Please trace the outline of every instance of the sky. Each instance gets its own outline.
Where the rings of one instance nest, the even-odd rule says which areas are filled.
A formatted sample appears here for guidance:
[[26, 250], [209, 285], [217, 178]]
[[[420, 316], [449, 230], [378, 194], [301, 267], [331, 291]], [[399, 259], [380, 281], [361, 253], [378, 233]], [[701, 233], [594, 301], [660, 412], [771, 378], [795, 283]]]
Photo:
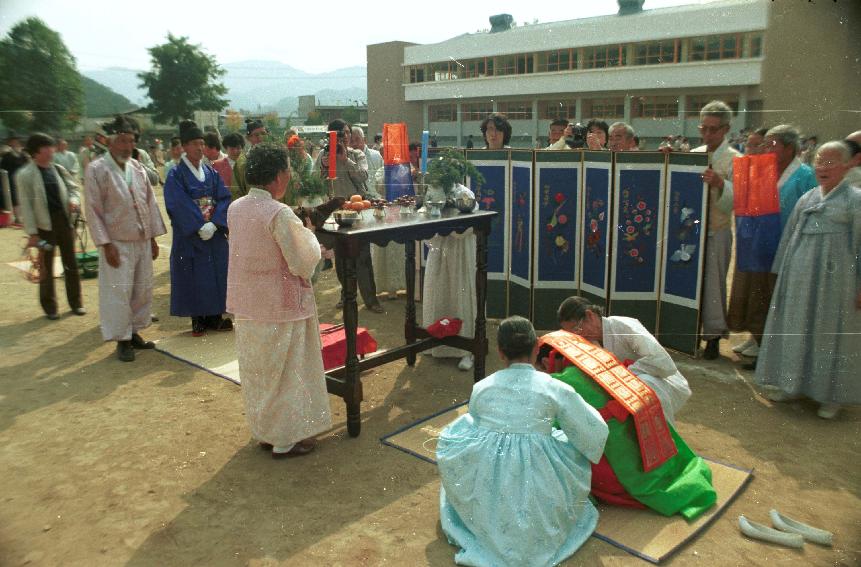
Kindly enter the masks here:
[[[398, 40], [420, 43], [433, 43], [489, 27], [488, 18], [491, 14], [510, 13], [518, 23], [549, 22], [615, 13], [619, 9], [616, 0], [570, 0], [566, 2], [543, 2], [463, 0], [438, 0], [430, 2], [375, 3], [338, 0], [259, 0], [192, 2], [186, 0], [130, 2], [111, 0], [0, 0], [0, 35], [5, 36], [16, 22], [35, 15], [60, 34], [77, 61], [81, 72], [109, 67], [150, 68], [147, 48], [164, 42], [168, 32], [189, 37], [192, 43], [199, 44], [221, 64], [252, 60], [278, 61], [307, 72], [318, 73], [349, 67], [366, 65], [366, 45]], [[708, 0], [646, 0], [644, 9], [699, 3]], [[430, 7], [423, 12], [422, 3]]]

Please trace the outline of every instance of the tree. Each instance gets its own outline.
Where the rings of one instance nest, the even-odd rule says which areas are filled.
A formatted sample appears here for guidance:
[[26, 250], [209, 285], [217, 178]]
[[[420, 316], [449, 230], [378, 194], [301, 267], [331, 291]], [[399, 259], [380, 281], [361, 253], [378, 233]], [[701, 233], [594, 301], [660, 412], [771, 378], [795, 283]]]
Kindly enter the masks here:
[[237, 132], [241, 130], [244, 124], [244, 119], [242, 115], [238, 112], [229, 108], [226, 113], [225, 122], [225, 126], [229, 132]]
[[357, 107], [353, 106], [348, 106], [342, 111], [341, 116], [343, 120], [350, 124], [354, 124], [359, 122], [360, 117], [360, 113]]
[[155, 46], [148, 50], [151, 57], [151, 70], [138, 75], [152, 102], [148, 109], [153, 112], [155, 121], [177, 123], [181, 120], [192, 116], [195, 110], [220, 111], [227, 106], [228, 101], [221, 97], [227, 93], [227, 88], [217, 80], [226, 73], [211, 56], [206, 54], [201, 46], [189, 44], [187, 37], [176, 37], [169, 33], [165, 44]]
[[316, 111], [309, 112], [305, 121], [305, 125], [311, 126], [314, 125], [323, 125], [324, 123], [323, 118], [320, 112]]
[[16, 24], [0, 42], [0, 108], [4, 111], [0, 116], [7, 127], [22, 130], [60, 131], [74, 127], [84, 112], [84, 100], [80, 74], [77, 70], [75, 59], [68, 50], [59, 34], [45, 25], [39, 18], [31, 17]]

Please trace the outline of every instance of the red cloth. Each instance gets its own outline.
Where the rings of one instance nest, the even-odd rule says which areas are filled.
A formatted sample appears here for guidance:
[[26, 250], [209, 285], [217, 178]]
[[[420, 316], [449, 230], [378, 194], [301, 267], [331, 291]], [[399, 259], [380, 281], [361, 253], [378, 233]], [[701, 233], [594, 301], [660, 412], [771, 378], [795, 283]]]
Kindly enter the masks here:
[[[324, 366], [324, 370], [329, 370], [344, 365], [346, 358], [346, 342], [345, 329], [342, 327], [335, 331], [328, 333], [322, 333], [325, 330], [336, 326], [320, 322], [319, 327], [321, 332], [322, 354]], [[357, 355], [362, 356], [376, 351], [378, 347], [377, 343], [367, 330], [367, 328], [357, 327]]]
[[611, 467], [606, 457], [603, 454], [598, 464], [592, 464], [592, 471], [591, 488], [592, 494], [600, 500], [609, 504], [624, 507], [643, 509], [647, 507], [630, 496], [621, 484]]
[[410, 163], [409, 148], [409, 140], [406, 123], [401, 123], [389, 124], [387, 123], [383, 125], [383, 156], [385, 165], [389, 165], [406, 164]]
[[435, 338], [439, 339], [450, 336], [454, 336], [458, 334], [462, 327], [462, 320], [457, 318], [442, 318], [431, 324], [427, 329], [428, 333]]

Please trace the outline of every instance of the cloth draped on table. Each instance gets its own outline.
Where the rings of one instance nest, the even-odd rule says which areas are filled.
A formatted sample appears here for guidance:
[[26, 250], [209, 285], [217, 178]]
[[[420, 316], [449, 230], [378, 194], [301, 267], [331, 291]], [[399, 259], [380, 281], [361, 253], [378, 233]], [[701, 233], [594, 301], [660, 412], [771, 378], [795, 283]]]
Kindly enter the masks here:
[[[647, 416], [657, 428], [650, 431], [637, 423], [639, 414], [650, 405], [661, 407], [656, 395], [652, 401], [640, 399], [626, 405], [625, 393], [650, 390], [647, 383], [618, 364], [614, 366], [606, 360], [611, 354], [570, 333], [561, 331], [543, 336], [539, 344], [550, 346], [575, 365], [551, 376], [573, 387], [586, 403], [598, 410], [607, 423], [609, 434], [602, 458], [592, 469], [592, 494], [609, 504], [638, 508], [647, 507], [667, 516], [679, 514], [688, 520], [696, 519], [716, 502], [716, 493], [711, 484], [711, 472], [706, 463], [692, 452], [669, 422], [656, 423], [657, 419], [664, 420], [663, 416]], [[647, 458], [645, 450], [658, 450], [655, 446], [671, 442], [674, 451], [663, 453], [658, 460]]]
[[[598, 513], [588, 497], [590, 482], [590, 464], [600, 459], [608, 429], [601, 416], [570, 387], [527, 364], [518, 363], [496, 373], [474, 385], [467, 413], [451, 423], [441, 432], [436, 454], [441, 478], [440, 517], [442, 528], [450, 543], [461, 547], [454, 558], [458, 564], [484, 567], [517, 566], [529, 565], [539, 567], [556, 565], [575, 553], [597, 526]], [[562, 430], [552, 428], [556, 421]]]
[[[446, 236], [435, 236], [428, 241], [429, 250], [427, 257], [422, 298], [422, 326], [426, 327], [442, 318], [458, 318], [464, 321], [458, 336], [469, 338], [474, 336], [477, 312], [475, 280], [476, 268], [476, 238], [471, 228], [460, 234], [454, 232]], [[432, 357], [464, 357], [468, 352], [453, 347], [439, 346], [431, 350]]]
[[775, 386], [790, 396], [805, 396], [820, 403], [861, 404], [861, 382], [858, 378], [861, 364], [861, 311], [855, 306], [861, 283], [861, 188], [852, 187], [845, 180], [826, 195], [817, 187], [804, 194], [797, 203], [785, 227], [772, 271], [778, 274], [756, 368], [756, 383]]
[[[173, 228], [173, 238], [170, 259], [171, 295], [171, 314], [175, 316], [192, 317], [221, 315], [225, 312], [228, 262], [227, 213], [231, 200], [231, 195], [220, 176], [211, 166], [200, 163], [205, 178], [200, 181], [185, 162], [181, 162], [168, 173], [164, 188], [165, 206]], [[218, 229], [210, 240], [203, 240], [197, 232], [207, 222], [212, 222]]]

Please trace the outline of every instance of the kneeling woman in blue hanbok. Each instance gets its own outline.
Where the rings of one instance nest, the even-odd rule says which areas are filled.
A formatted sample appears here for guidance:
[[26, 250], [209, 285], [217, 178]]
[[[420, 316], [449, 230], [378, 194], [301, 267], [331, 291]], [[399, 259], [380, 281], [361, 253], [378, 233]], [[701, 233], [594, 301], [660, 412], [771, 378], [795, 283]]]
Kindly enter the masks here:
[[441, 478], [440, 511], [442, 527], [451, 544], [461, 547], [454, 558], [458, 564], [473, 566], [553, 566], [572, 555], [594, 531], [599, 516], [589, 498], [592, 464], [600, 460], [609, 430], [602, 417], [569, 386], [532, 367], [537, 338], [531, 323], [518, 316], [501, 322], [498, 334], [498, 351], [507, 368], [491, 375], [474, 386], [469, 404], [469, 412], [448, 425], [440, 434], [437, 457]]

